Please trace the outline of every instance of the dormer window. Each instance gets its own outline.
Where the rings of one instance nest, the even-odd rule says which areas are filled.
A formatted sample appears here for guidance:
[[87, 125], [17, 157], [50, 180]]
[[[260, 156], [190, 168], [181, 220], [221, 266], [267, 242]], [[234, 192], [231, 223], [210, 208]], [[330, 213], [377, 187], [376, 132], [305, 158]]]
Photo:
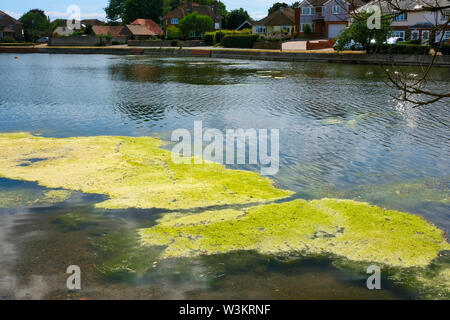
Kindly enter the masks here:
[[171, 24], [178, 24], [178, 18], [172, 18], [171, 20]]
[[405, 11], [404, 13], [398, 14], [395, 16], [393, 20], [399, 22], [403, 21], [407, 21], [407, 14]]

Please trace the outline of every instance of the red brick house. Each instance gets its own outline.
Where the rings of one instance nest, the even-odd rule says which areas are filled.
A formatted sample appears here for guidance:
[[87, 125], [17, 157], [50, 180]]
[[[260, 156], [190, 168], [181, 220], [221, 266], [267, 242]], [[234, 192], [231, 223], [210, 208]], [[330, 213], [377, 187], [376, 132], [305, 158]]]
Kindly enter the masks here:
[[165, 30], [170, 25], [178, 26], [180, 20], [191, 13], [196, 12], [200, 15], [205, 15], [210, 17], [214, 22], [214, 29], [218, 30], [222, 29], [223, 18], [218, 12], [218, 4], [217, 0], [215, 0], [213, 6], [204, 5], [200, 5], [197, 3], [193, 3], [192, 0], [188, 0], [187, 2], [180, 0], [179, 6], [173, 10], [163, 17], [163, 26]]
[[23, 38], [23, 34], [22, 23], [14, 18], [8, 15], [4, 12], [0, 10], [0, 40], [9, 37], [19, 40]]
[[312, 35], [316, 37], [332, 38], [336, 38], [342, 30], [343, 30], [350, 24], [350, 16], [349, 12], [364, 4], [361, 0], [303, 0], [295, 10], [295, 28], [300, 36], [305, 35], [303, 31], [305, 26], [308, 25], [312, 31]]

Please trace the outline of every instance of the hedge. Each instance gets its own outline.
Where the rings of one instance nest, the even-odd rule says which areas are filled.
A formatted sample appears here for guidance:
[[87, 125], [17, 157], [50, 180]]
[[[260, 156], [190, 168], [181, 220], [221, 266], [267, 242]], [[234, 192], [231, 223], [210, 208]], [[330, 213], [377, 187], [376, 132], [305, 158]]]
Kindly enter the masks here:
[[392, 44], [372, 45], [367, 48], [368, 53], [391, 54], [400, 54], [421, 55], [428, 55], [432, 47], [428, 45], [406, 44], [401, 44]]
[[240, 34], [242, 35], [228, 35], [223, 39], [223, 43], [224, 47], [229, 48], [253, 48], [253, 44], [258, 40], [259, 35], [244, 35]]
[[215, 32], [206, 32], [204, 36], [204, 41], [206, 45], [211, 46], [215, 45]]
[[441, 48], [438, 50], [444, 55], [450, 55], [450, 44], [442, 44]]

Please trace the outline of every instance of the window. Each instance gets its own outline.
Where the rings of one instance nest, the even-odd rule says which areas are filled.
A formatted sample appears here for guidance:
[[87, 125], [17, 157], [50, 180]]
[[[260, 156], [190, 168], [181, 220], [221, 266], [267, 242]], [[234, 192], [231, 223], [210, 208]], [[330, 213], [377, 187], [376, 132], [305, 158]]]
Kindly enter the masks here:
[[301, 26], [301, 32], [304, 32], [304, 27], [305, 25], [309, 25], [312, 32], [313, 30], [314, 32], [313, 25], [309, 23], [302, 23]]
[[256, 28], [256, 32], [259, 33], [266, 33], [267, 31], [267, 27], [265, 26], [258, 25]]
[[411, 33], [411, 40], [418, 40], [419, 38], [419, 31], [417, 30], [413, 30]]
[[220, 28], [220, 23], [217, 23], [216, 21], [215, 26], [215, 30], [219, 30]]
[[340, 14], [341, 12], [341, 7], [338, 5], [334, 6], [333, 5], [332, 12], [334, 14]]
[[320, 16], [324, 16], [324, 7], [323, 6], [321, 7], [320, 8], [318, 15]]
[[312, 15], [312, 8], [310, 7], [303, 7], [302, 10], [302, 15]]
[[171, 24], [178, 24], [178, 18], [172, 18], [171, 20]]
[[405, 11], [404, 13], [398, 14], [396, 16], [395, 15], [393, 20], [397, 22], [406, 21], [407, 21], [407, 14]]
[[422, 33], [422, 43], [428, 43], [430, 39], [430, 31], [426, 30], [423, 30]]
[[395, 31], [391, 33], [392, 38], [393, 37], [397, 37], [400, 38], [405, 39], [405, 31]]
[[290, 27], [288, 26], [280, 26], [280, 30], [283, 31], [289, 32], [290, 31]]

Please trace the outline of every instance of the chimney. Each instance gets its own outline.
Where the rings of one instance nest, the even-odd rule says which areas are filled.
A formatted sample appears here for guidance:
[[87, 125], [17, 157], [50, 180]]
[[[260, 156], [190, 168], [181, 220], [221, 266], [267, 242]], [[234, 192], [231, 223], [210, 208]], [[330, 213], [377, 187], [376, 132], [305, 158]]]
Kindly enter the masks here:
[[192, 9], [193, 5], [192, 4], [192, 0], [188, 0], [188, 12], [189, 14], [193, 12]]

